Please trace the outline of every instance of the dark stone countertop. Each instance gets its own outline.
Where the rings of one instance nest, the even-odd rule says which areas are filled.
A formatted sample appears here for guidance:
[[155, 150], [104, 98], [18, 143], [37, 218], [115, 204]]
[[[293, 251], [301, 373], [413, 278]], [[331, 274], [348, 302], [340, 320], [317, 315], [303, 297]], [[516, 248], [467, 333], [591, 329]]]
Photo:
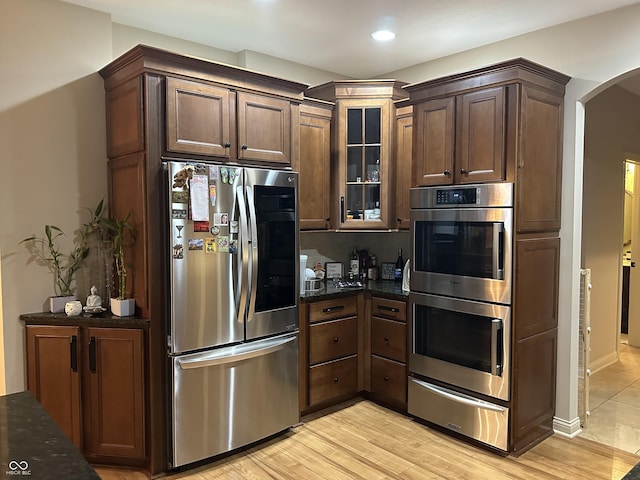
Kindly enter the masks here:
[[76, 326], [109, 327], [131, 328], [142, 327], [148, 327], [150, 323], [149, 319], [145, 319], [133, 316], [129, 317], [120, 317], [112, 315], [108, 311], [97, 314], [82, 314], [78, 316], [68, 316], [64, 313], [58, 313], [42, 312], [21, 314], [19, 319], [28, 325], [53, 325]]
[[100, 479], [96, 472], [54, 422], [30, 392], [21, 392], [0, 397], [0, 478], [27, 478], [36, 480], [47, 479], [83, 480]]
[[317, 291], [308, 291], [300, 295], [302, 300], [318, 300], [335, 296], [343, 296], [352, 293], [365, 292], [380, 295], [389, 298], [395, 298], [399, 300], [407, 300], [409, 293], [402, 290], [402, 286], [400, 282], [385, 280], [370, 281], [366, 283], [361, 287], [349, 288], [338, 288], [331, 279]]

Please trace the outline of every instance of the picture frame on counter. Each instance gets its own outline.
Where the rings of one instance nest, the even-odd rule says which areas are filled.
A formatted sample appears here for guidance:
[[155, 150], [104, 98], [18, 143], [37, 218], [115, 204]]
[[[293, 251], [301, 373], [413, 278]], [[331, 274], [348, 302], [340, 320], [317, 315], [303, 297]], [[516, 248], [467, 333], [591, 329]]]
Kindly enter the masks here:
[[383, 262], [381, 263], [380, 274], [380, 278], [383, 280], [394, 280], [394, 278], [395, 264], [390, 262]]
[[325, 262], [325, 279], [338, 279], [342, 278], [343, 274], [343, 264], [340, 262]]

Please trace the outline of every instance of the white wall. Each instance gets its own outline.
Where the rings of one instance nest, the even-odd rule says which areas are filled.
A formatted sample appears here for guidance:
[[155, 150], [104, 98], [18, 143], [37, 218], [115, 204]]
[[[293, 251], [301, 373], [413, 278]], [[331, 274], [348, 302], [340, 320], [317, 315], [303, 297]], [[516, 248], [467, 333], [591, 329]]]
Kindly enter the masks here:
[[617, 86], [612, 86], [585, 104], [584, 200], [583, 205], [582, 256], [584, 268], [590, 268], [593, 287], [591, 291], [591, 370], [595, 371], [617, 360], [621, 304], [621, 277], [622, 265], [621, 252], [623, 241], [624, 211], [624, 162], [630, 153], [640, 154], [640, 98]]
[[0, 167], [4, 184], [0, 190], [0, 245], [2, 268], [2, 306], [0, 321], [3, 325], [6, 391], [10, 393], [23, 390], [25, 381], [24, 358], [24, 328], [18, 318], [21, 313], [42, 311], [46, 297], [53, 294], [51, 277], [44, 268], [33, 264], [26, 265], [26, 250], [17, 243], [23, 238], [41, 232], [45, 223], [56, 224], [71, 236], [76, 228], [85, 221], [85, 208], [94, 206], [106, 193], [106, 165], [104, 89], [97, 70], [111, 59], [111, 29], [109, 16], [99, 12], [48, 0], [0, 0], [0, 83], [2, 90], [0, 97]]

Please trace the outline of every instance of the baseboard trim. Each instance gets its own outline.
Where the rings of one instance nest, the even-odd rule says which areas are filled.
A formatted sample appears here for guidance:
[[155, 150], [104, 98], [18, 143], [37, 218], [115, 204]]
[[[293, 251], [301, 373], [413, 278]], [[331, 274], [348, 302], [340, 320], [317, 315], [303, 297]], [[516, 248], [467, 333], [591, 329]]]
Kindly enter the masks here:
[[555, 433], [568, 438], [573, 438], [579, 435], [582, 431], [579, 416], [570, 421], [556, 417], [554, 417], [553, 422], [553, 429]]
[[607, 355], [595, 361], [590, 362], [589, 367], [591, 375], [617, 362], [618, 360], [618, 352], [612, 352]]

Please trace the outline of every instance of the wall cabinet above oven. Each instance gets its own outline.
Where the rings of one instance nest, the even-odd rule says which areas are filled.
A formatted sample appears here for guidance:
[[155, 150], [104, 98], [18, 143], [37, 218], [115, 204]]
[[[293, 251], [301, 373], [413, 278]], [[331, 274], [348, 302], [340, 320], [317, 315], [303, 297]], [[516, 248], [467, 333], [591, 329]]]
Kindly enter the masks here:
[[562, 152], [563, 101], [565, 86], [570, 77], [523, 59], [517, 59], [465, 73], [406, 86], [414, 112], [413, 159], [412, 183], [413, 187], [504, 181], [516, 183], [517, 231], [545, 231], [558, 230], [560, 226], [560, 200]]

